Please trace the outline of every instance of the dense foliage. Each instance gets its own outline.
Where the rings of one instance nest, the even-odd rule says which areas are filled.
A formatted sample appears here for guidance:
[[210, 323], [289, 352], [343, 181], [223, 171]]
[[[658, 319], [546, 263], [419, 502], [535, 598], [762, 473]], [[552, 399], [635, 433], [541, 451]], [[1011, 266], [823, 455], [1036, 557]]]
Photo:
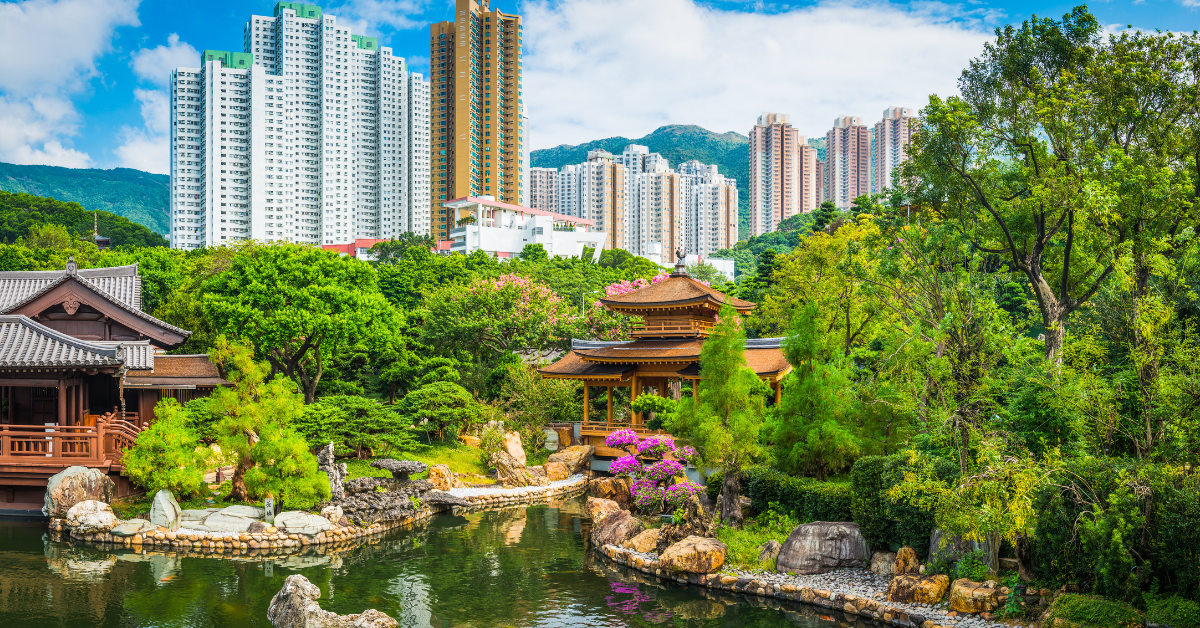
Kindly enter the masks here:
[[[168, 234], [170, 215], [170, 175], [156, 174], [127, 168], [101, 169], [75, 169], [51, 166], [0, 163], [0, 190], [58, 199], [67, 203], [76, 203], [89, 211], [99, 210], [104, 214], [111, 214], [158, 234]], [[102, 225], [102, 235], [113, 237]]]
[[46, 225], [57, 225], [65, 228], [73, 239], [90, 238], [98, 221], [99, 234], [110, 239], [113, 246], [132, 246], [136, 247], [167, 246], [167, 240], [157, 233], [127, 218], [102, 210], [90, 211], [76, 202], [65, 202], [51, 198], [22, 193], [0, 192], [0, 241], [10, 243], [29, 236], [33, 228]]

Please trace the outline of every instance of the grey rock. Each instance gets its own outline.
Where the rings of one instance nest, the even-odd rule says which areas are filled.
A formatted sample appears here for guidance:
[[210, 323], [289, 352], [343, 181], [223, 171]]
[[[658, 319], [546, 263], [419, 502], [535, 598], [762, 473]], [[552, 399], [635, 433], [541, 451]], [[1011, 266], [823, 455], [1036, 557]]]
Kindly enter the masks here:
[[348, 476], [348, 469], [345, 463], [338, 464], [335, 460], [334, 443], [330, 442], [327, 446], [322, 448], [318, 454], [318, 469], [326, 473], [329, 479], [332, 501], [339, 501], [344, 498], [343, 484]]
[[776, 560], [783, 545], [777, 541], [773, 539], [759, 546], [760, 553], [758, 557], [758, 562], [766, 562]]
[[556, 452], [559, 448], [559, 437], [557, 431], [547, 428], [542, 430], [545, 437], [545, 441], [543, 446], [547, 451]]
[[67, 524], [73, 531], [79, 534], [89, 534], [99, 532], [107, 532], [117, 525], [119, 521], [107, 503], [94, 500], [84, 500], [71, 507], [66, 516]]
[[608, 515], [598, 522], [593, 524], [591, 538], [593, 546], [602, 547], [607, 544], [619, 546], [640, 534], [645, 528], [641, 521], [634, 517], [626, 509]]
[[154, 530], [158, 527], [150, 521], [135, 518], [122, 522], [111, 529], [111, 532], [114, 536], [129, 537]]
[[409, 476], [414, 473], [419, 473], [427, 471], [428, 467], [424, 462], [405, 460], [400, 461], [392, 459], [380, 459], [372, 462], [370, 466], [391, 472], [395, 480], [404, 482], [409, 480]]
[[97, 501], [108, 504], [115, 496], [116, 489], [115, 483], [99, 470], [80, 466], [72, 466], [50, 477], [48, 481], [42, 511], [44, 515], [53, 518], [65, 518], [72, 507], [83, 501]]
[[310, 535], [315, 535], [330, 528], [331, 522], [324, 517], [300, 511], [285, 511], [275, 517], [275, 528], [290, 533]]
[[232, 516], [258, 519], [265, 516], [265, 509], [253, 506], [239, 505], [234, 505], [222, 509], [218, 511], [219, 513]]
[[472, 504], [464, 499], [444, 491], [432, 490], [419, 497], [425, 504], [443, 506], [469, 506]]
[[215, 508], [211, 508], [209, 509], [194, 509], [182, 510], [180, 514], [181, 521], [202, 521], [210, 515], [220, 510]]
[[857, 524], [850, 522], [817, 522], [797, 526], [784, 543], [777, 560], [776, 570], [781, 573], [794, 572], [801, 574], [819, 574], [842, 568], [863, 566], [870, 558], [869, 547], [859, 531]]
[[264, 533], [271, 526], [264, 522], [260, 521], [256, 521], [251, 523], [248, 527], [246, 531], [253, 534], [258, 533]]
[[234, 532], [238, 533], [247, 531], [250, 525], [256, 521], [256, 519], [232, 515], [221, 512], [217, 512], [211, 514], [203, 520], [202, 525], [211, 531], [220, 532]]
[[334, 613], [321, 609], [317, 601], [321, 596], [320, 590], [303, 576], [295, 573], [287, 578], [280, 592], [273, 597], [268, 608], [267, 617], [274, 628], [394, 628], [398, 626], [398, 622], [380, 611], [369, 609], [360, 614], [340, 616]]
[[149, 515], [149, 521], [157, 526], [161, 526], [173, 531], [179, 527], [182, 511], [178, 503], [169, 490], [163, 489], [155, 493]]
[[886, 577], [890, 577], [894, 575], [897, 555], [891, 552], [873, 552], [871, 559], [870, 570], [878, 575]]

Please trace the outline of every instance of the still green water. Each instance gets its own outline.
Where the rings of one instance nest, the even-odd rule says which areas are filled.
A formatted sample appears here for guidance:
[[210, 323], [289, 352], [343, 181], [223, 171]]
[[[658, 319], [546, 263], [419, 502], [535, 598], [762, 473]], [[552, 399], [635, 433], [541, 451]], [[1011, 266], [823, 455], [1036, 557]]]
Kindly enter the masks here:
[[244, 560], [140, 554], [50, 542], [44, 524], [0, 521], [0, 626], [5, 628], [164, 627], [213, 628], [269, 627], [265, 610], [289, 574], [301, 573], [322, 590], [321, 607], [346, 615], [374, 607], [398, 619], [401, 626], [442, 628], [475, 627], [643, 626], [732, 627], [802, 626], [816, 628], [851, 625], [841, 613], [836, 619], [800, 605], [785, 605], [668, 583], [605, 563], [586, 550], [581, 498], [546, 505], [465, 515], [440, 515], [414, 530], [394, 532], [374, 542], [336, 555]]

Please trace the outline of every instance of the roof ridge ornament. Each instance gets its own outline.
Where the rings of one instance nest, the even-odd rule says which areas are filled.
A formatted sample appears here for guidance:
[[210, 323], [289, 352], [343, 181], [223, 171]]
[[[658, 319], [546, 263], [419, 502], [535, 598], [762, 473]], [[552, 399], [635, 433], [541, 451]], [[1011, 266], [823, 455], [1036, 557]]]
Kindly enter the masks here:
[[73, 256], [72, 254], [68, 259], [66, 266], [65, 272], [70, 275], [76, 275], [78, 268]]
[[676, 252], [676, 262], [673, 273], [669, 276], [673, 278], [677, 277], [690, 278], [689, 272], [688, 274], [685, 261], [686, 255], [685, 249], [678, 249]]

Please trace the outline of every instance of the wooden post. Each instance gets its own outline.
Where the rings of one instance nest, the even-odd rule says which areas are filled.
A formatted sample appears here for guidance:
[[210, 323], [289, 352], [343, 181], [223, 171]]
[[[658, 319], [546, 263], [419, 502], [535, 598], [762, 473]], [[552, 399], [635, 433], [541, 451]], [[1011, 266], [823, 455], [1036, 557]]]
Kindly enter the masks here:
[[[631, 400], [631, 405], [636, 399], [639, 393], [639, 378], [635, 373], [632, 377]], [[640, 423], [640, 413], [632, 412], [631, 410], [631, 427], [634, 427]]]
[[775, 392], [775, 403], [776, 405], [780, 404], [781, 400], [781, 382], [777, 380], [774, 384]]
[[607, 385], [607, 426], [610, 430], [611, 428], [613, 417], [613, 390], [614, 384]]
[[583, 421], [585, 425], [589, 422], [590, 402], [589, 386], [587, 381], [584, 381], [583, 394], [584, 403], [583, 416]]
[[66, 397], [66, 391], [65, 380], [60, 380], [58, 388], [57, 405], [57, 422], [60, 426], [65, 425], [67, 416]]

